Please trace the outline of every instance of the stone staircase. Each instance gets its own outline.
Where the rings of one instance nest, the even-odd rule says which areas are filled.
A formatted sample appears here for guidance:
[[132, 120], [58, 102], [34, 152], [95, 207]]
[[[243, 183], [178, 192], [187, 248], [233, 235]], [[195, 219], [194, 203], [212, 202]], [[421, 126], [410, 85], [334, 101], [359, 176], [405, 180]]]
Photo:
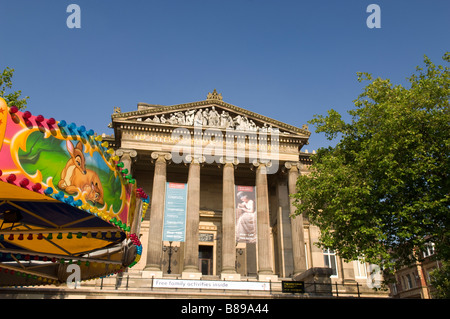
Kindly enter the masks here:
[[[143, 278], [139, 270], [129, 270], [128, 272], [104, 278], [81, 282], [80, 286], [73, 288], [69, 288], [65, 285], [57, 286], [45, 286], [21, 288], [0, 288], [0, 299], [267, 299], [303, 299], [332, 298], [337, 293], [329, 294], [313, 293], [295, 294], [282, 292], [282, 280], [290, 281], [291, 279], [281, 278], [276, 281], [268, 283], [270, 288], [267, 290], [246, 290], [187, 288], [166, 288], [154, 287], [153, 278]], [[220, 284], [220, 276], [203, 276], [201, 281], [208, 282], [212, 282]], [[163, 279], [170, 279], [174, 282], [182, 276], [179, 274], [165, 274]], [[255, 277], [241, 277], [241, 281], [259, 283]], [[345, 291], [340, 291], [338, 296], [352, 298], [358, 297], [353, 292], [345, 296]], [[374, 295], [372, 297], [383, 297]], [[364, 297], [371, 297], [369, 294]]]
[[[141, 298], [152, 299], [254, 299], [307, 298], [307, 295], [299, 295], [282, 293], [281, 288], [281, 280], [271, 283], [269, 291], [253, 290], [206, 289], [196, 288], [157, 288], [153, 287], [153, 278], [142, 278], [139, 271], [130, 271], [121, 275], [116, 275], [94, 280], [81, 282], [80, 286], [73, 288], [69, 288], [64, 285], [58, 286], [47, 286], [20, 288], [0, 288], [0, 295], [2, 299], [7, 299], [11, 298], [18, 299], [24, 298], [25, 299], [125, 299], [130, 298], [137, 299]], [[201, 281], [212, 281], [216, 282], [220, 281], [219, 276], [203, 276]], [[181, 279], [181, 275], [173, 274], [171, 275], [165, 275], [163, 279]], [[254, 278], [244, 278], [244, 281], [253, 282], [259, 282]]]

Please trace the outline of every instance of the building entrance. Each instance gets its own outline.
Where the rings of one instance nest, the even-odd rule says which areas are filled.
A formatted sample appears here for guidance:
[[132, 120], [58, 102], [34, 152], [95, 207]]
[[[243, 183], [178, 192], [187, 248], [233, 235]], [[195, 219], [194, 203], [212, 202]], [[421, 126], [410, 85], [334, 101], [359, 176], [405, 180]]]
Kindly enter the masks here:
[[203, 276], [204, 275], [213, 275], [213, 246], [200, 245], [199, 248], [199, 268]]

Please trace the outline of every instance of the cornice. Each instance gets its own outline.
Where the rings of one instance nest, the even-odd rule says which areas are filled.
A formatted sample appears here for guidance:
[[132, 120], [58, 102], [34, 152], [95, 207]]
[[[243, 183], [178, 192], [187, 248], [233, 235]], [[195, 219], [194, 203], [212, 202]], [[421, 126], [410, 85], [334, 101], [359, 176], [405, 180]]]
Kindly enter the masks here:
[[[122, 131], [129, 131], [133, 132], [137, 134], [145, 134], [145, 132], [151, 132], [167, 134], [169, 136], [177, 129], [181, 127], [189, 130], [193, 133], [197, 127], [192, 126], [182, 125], [177, 125], [157, 123], [147, 122], [139, 122], [135, 121], [131, 122], [126, 120], [118, 120], [114, 122], [116, 124], [115, 129]], [[305, 139], [308, 139], [308, 136], [304, 136], [291, 134], [280, 133], [276, 135], [276, 139], [280, 142], [285, 143], [300, 143], [304, 143]], [[249, 133], [248, 132], [236, 130], [234, 133], [235, 136], [240, 136], [241, 134], [248, 137]], [[201, 134], [211, 134], [207, 130], [211, 127], [202, 127], [201, 131], [198, 132]], [[268, 140], [274, 139], [275, 138], [268, 133], [266, 136], [258, 138], [264, 138]], [[255, 132], [255, 138], [257, 135]]]

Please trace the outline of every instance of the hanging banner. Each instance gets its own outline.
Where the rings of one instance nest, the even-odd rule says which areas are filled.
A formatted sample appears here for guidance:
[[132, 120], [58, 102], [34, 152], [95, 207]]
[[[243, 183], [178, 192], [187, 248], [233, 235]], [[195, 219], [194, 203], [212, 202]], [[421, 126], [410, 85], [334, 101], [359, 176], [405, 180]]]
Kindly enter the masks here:
[[167, 182], [166, 185], [165, 204], [164, 217], [163, 240], [166, 241], [171, 241], [184, 242], [185, 240], [186, 217], [187, 195], [187, 184], [179, 183], [173, 183]]
[[236, 242], [247, 243], [256, 243], [257, 238], [256, 227], [257, 222], [256, 219], [257, 216], [256, 211], [256, 194], [254, 186], [241, 186], [235, 185], [235, 200], [236, 208], [235, 206], [236, 220]]

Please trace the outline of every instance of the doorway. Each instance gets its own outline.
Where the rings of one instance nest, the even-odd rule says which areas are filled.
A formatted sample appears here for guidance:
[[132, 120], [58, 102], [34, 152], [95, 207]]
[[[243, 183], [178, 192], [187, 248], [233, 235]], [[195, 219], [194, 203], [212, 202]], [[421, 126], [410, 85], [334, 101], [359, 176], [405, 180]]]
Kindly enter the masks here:
[[213, 246], [200, 245], [199, 248], [199, 268], [203, 276], [204, 275], [213, 275]]

